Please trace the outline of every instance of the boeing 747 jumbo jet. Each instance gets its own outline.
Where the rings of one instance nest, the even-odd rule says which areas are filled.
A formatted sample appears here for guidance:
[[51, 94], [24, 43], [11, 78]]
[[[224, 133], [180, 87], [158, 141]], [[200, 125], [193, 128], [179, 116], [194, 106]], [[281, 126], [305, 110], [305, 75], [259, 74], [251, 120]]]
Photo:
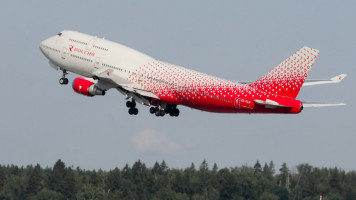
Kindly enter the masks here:
[[319, 52], [318, 50], [307, 47], [302, 48], [255, 82], [247, 83], [238, 83], [222, 79], [161, 61], [117, 43], [74, 31], [63, 31], [45, 40], [40, 43], [40, 48], [43, 54], [48, 58], [50, 66], [55, 69], [63, 71], [63, 75], [58, 83], [68, 85], [67, 73], [72, 72], [82, 76], [74, 79], [72, 86], [74, 91], [85, 96], [105, 95], [106, 90], [114, 88], [126, 97], [129, 115], [138, 115], [137, 103], [150, 106], [149, 112], [158, 116], [163, 116], [167, 113], [171, 116], [178, 116], [180, 112], [176, 105], [182, 105], [209, 112], [226, 113], [300, 113], [304, 107], [312, 107], [346, 105], [341, 103], [335, 104], [306, 103], [296, 99], [302, 85], [312, 85], [339, 82], [347, 75], [343, 74], [327, 80], [316, 80], [304, 82]]

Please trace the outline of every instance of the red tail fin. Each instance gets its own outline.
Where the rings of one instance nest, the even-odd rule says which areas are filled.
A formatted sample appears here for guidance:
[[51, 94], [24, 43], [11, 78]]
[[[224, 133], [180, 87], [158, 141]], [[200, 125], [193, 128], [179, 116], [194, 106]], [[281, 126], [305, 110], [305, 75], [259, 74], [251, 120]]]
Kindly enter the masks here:
[[319, 52], [318, 50], [307, 47], [304, 47], [298, 51], [290, 57], [277, 66], [269, 72], [250, 85], [250, 86], [263, 91], [273, 94], [291, 97], [296, 98], [304, 81], [308, 74]]

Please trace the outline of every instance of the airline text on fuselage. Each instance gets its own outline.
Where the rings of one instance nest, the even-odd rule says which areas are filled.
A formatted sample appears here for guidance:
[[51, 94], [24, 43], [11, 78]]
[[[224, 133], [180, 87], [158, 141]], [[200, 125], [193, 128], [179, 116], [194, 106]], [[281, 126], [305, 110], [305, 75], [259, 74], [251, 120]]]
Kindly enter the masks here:
[[71, 44], [69, 48], [71, 52], [72, 51], [77, 52], [79, 53], [90, 56], [95, 56], [95, 53], [93, 52], [89, 52], [91, 51], [80, 49], [75, 47], [74, 48]]

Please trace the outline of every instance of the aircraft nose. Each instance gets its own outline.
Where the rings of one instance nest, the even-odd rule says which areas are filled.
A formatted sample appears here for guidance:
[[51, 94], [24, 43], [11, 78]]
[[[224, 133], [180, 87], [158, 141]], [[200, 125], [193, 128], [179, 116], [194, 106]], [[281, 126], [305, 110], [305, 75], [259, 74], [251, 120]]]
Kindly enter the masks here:
[[44, 41], [42, 41], [39, 46], [40, 49], [43, 54], [45, 54], [44, 49]]
[[47, 55], [48, 49], [50, 45], [51, 41], [51, 38], [47, 38], [49, 39], [44, 40], [40, 43], [39, 47], [41, 51], [44, 55]]

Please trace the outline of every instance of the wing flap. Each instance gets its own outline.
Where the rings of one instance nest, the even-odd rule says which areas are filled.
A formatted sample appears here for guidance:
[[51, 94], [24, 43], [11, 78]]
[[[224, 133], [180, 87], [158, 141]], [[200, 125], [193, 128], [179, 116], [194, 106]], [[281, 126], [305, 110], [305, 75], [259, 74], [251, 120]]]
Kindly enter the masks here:
[[149, 97], [157, 99], [159, 99], [158, 95], [150, 91], [137, 88], [136, 88], [134, 84], [123, 84], [119, 86], [123, 87], [122, 88], [128, 91], [133, 92], [139, 94], [143, 96]]

